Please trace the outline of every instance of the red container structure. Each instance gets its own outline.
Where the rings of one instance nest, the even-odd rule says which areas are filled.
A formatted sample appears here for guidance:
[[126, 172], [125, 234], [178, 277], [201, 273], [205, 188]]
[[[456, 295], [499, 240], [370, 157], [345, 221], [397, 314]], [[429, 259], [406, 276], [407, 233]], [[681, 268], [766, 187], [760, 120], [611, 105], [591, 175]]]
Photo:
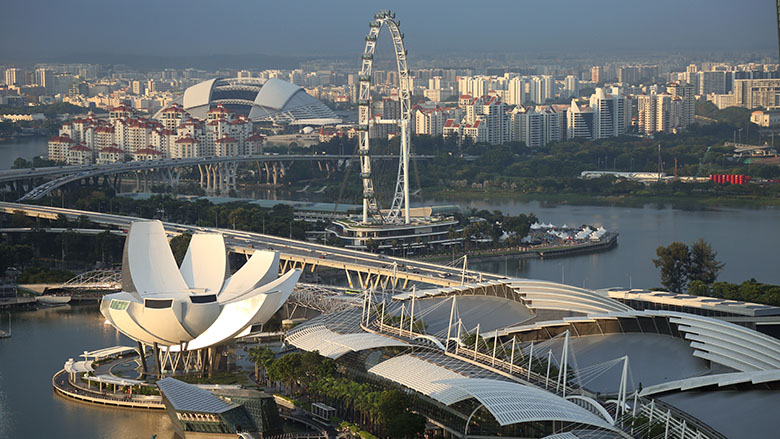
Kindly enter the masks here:
[[742, 185], [750, 183], [751, 178], [750, 176], [741, 174], [710, 174], [710, 180], [716, 183], [726, 184], [725, 183], [731, 184]]

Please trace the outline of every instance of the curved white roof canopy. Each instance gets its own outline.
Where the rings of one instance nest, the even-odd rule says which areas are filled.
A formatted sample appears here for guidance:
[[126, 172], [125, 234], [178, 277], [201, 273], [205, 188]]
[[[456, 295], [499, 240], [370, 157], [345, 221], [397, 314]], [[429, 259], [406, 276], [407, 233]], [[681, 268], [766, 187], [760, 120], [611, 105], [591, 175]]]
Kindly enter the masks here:
[[438, 383], [450, 385], [467, 393], [478, 400], [494, 416], [501, 426], [522, 423], [542, 421], [556, 421], [577, 423], [610, 430], [615, 429], [602, 418], [575, 404], [547, 391], [520, 384], [483, 378], [442, 379]]
[[[218, 317], [210, 327], [196, 338], [187, 344], [186, 350], [193, 350], [208, 347], [233, 338], [242, 333], [253, 324], [267, 321], [279, 308], [284, 301], [292, 292], [301, 274], [301, 270], [296, 269], [288, 272], [275, 281], [254, 290], [243, 299], [229, 302], [222, 304], [222, 309]], [[171, 351], [178, 351], [180, 346], [171, 346]]]
[[105, 374], [94, 376], [86, 376], [83, 378], [89, 381], [107, 384], [113, 385], [124, 386], [133, 386], [146, 383], [143, 381], [116, 377], [116, 376]]
[[388, 359], [370, 368], [368, 372], [372, 373], [395, 382], [441, 402], [446, 405], [450, 405], [462, 400], [470, 398], [470, 394], [452, 385], [440, 382], [439, 380], [467, 378], [464, 375], [410, 354], [405, 354]]
[[187, 88], [183, 94], [182, 103], [183, 107], [188, 110], [194, 108], [206, 106], [208, 108], [214, 86], [219, 78], [216, 78], [207, 80]]
[[227, 269], [227, 257], [224, 239], [222, 235], [217, 233], [198, 233], [192, 236], [190, 243], [180, 268], [181, 273], [188, 287], [195, 290], [201, 290], [205, 294], [217, 294], [222, 288]]
[[544, 421], [560, 421], [580, 423], [602, 428], [612, 429], [611, 425], [603, 419], [583, 408], [551, 393], [535, 388], [512, 382], [483, 378], [469, 378], [451, 370], [409, 354], [405, 354], [385, 361], [367, 370], [448, 405], [473, 397], [485, 406], [502, 426], [523, 422]]
[[342, 334], [328, 329], [323, 324], [306, 326], [296, 331], [291, 331], [285, 339], [285, 342], [305, 351], [318, 351], [320, 355], [336, 359], [349, 352], [382, 347], [399, 346], [409, 346], [406, 342], [383, 335], [365, 332]]
[[561, 326], [579, 322], [595, 322], [596, 320], [624, 318], [657, 317], [667, 318], [671, 324], [675, 324], [682, 337], [690, 343], [694, 356], [726, 366], [742, 372], [780, 370], [780, 340], [739, 325], [714, 318], [679, 312], [658, 310], [640, 311], [599, 313], [589, 314], [585, 317], [574, 317], [553, 321], [545, 321], [522, 326], [506, 328], [498, 332], [501, 336], [548, 327]]
[[93, 360], [75, 361], [71, 358], [64, 364], [64, 370], [69, 373], [84, 373], [93, 372], [94, 370], [93, 365]]
[[595, 291], [553, 282], [522, 279], [513, 279], [509, 283], [517, 294], [522, 296], [527, 307], [531, 309], [541, 309], [560, 310], [585, 313], [600, 312], [629, 312], [634, 310], [630, 307]]
[[441, 295], [479, 295], [478, 291], [489, 290], [487, 287], [505, 284], [511, 288], [515, 295], [516, 300], [523, 303], [527, 308], [534, 310], [541, 309], [558, 310], [583, 313], [604, 312], [629, 312], [634, 310], [630, 307], [616, 300], [612, 299], [606, 294], [596, 291], [553, 282], [525, 279], [512, 279], [505, 281], [497, 281], [449, 287], [434, 288], [396, 294], [392, 299], [397, 300], [407, 300], [414, 296], [418, 298], [431, 297]]
[[[254, 288], [260, 285], [270, 282], [276, 278], [279, 271], [279, 253], [271, 251], [261, 251], [259, 250], [254, 252], [247, 262], [235, 273], [225, 281], [219, 299], [223, 303], [234, 299]], [[258, 278], [258, 274], [262, 276]]]
[[[174, 101], [181, 103], [184, 109], [194, 118], [207, 119], [209, 109], [219, 104], [230, 106], [245, 114], [253, 121], [265, 121], [284, 122], [295, 124], [320, 125], [338, 123], [342, 121], [332, 110], [298, 86], [284, 80], [273, 78], [262, 83], [258, 79], [248, 78], [215, 78], [194, 85], [186, 89], [182, 97]], [[154, 118], [161, 118], [162, 109], [155, 114]]]
[[[123, 290], [126, 290], [126, 280], [132, 284], [130, 293], [137, 293], [145, 296], [186, 292], [189, 288], [183, 278], [176, 263], [169, 245], [166, 233], [160, 221], [137, 221], [132, 223], [126, 242], [123, 264]], [[131, 279], [125, 279], [126, 275]]]
[[690, 345], [695, 350], [694, 355], [744, 372], [780, 369], [780, 341], [757, 331], [725, 321], [697, 315], [668, 311], [653, 311], [647, 310], [645, 314], [668, 316], [670, 322], [678, 325], [678, 330], [685, 335], [685, 339], [690, 340]]
[[304, 104], [309, 104], [317, 100], [306, 94], [302, 88], [289, 82], [274, 78], [271, 78], [266, 81], [256, 96], [254, 101], [255, 105], [267, 107], [276, 110], [282, 110], [299, 91], [310, 98], [305, 100]]
[[738, 384], [760, 384], [780, 381], [780, 370], [771, 370], [767, 371], [737, 372], [686, 378], [686, 379], [672, 381], [644, 388], [640, 393], [640, 396], [647, 396], [672, 391], [683, 391], [716, 385], [719, 387], [730, 386]]

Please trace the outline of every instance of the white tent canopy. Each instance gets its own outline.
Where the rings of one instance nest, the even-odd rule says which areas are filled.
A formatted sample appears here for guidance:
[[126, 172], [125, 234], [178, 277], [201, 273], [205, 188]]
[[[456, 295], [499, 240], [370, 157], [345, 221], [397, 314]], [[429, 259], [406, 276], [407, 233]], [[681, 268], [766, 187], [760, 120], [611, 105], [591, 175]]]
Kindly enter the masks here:
[[464, 379], [450, 379], [438, 381], [438, 383], [450, 385], [467, 393], [478, 400], [494, 416], [501, 426], [522, 423], [541, 421], [554, 421], [578, 423], [606, 429], [613, 430], [612, 426], [604, 419], [575, 404], [547, 391], [520, 384], [481, 378], [466, 378]]
[[322, 325], [314, 325], [292, 333], [286, 338], [286, 342], [300, 349], [308, 351], [317, 351], [324, 356], [335, 359], [349, 352], [381, 347], [398, 346], [409, 346], [404, 341], [373, 333], [357, 333], [341, 334], [333, 331]]
[[138, 380], [121, 378], [110, 375], [99, 375], [97, 376], [86, 376], [85, 379], [94, 382], [122, 386], [130, 386], [142, 384], [145, 382]]

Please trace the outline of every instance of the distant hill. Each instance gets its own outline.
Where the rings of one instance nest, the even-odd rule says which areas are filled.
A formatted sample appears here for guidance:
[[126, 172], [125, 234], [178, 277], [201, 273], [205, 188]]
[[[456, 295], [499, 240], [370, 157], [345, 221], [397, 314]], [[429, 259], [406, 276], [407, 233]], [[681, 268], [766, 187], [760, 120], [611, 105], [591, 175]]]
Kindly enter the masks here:
[[298, 68], [301, 62], [307, 60], [302, 57], [283, 56], [260, 54], [223, 54], [186, 56], [168, 55], [133, 55], [110, 53], [81, 53], [79, 54], [59, 54], [52, 56], [31, 56], [19, 54], [5, 58], [3, 62], [8, 64], [31, 65], [38, 63], [81, 63], [111, 65], [120, 64], [143, 71], [158, 70], [166, 68], [183, 69], [188, 67], [212, 71], [219, 69], [250, 69], [254, 70], [275, 69], [289, 69]]

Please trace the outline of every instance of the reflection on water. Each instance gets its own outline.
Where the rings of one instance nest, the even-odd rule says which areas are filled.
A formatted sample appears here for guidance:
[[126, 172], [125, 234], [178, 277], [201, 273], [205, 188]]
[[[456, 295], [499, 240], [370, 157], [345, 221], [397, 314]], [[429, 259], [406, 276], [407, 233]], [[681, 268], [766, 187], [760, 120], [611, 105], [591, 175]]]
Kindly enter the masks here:
[[42, 137], [21, 137], [5, 142], [0, 142], [0, 170], [10, 169], [16, 159], [21, 157], [29, 161], [36, 156], [42, 156], [46, 157], [48, 153], [48, 142], [46, 138]]
[[117, 438], [121, 439], [150, 438], [156, 434], [159, 439], [172, 439], [174, 435], [173, 427], [164, 411], [154, 412], [136, 410], [125, 410], [95, 406], [67, 399], [54, 393], [52, 389], [51, 378], [68, 358], [76, 358], [83, 351], [117, 345], [132, 345], [131, 341], [105, 323], [96, 305], [88, 306], [65, 306], [18, 313], [13, 314], [13, 338], [0, 340], [0, 438]]

